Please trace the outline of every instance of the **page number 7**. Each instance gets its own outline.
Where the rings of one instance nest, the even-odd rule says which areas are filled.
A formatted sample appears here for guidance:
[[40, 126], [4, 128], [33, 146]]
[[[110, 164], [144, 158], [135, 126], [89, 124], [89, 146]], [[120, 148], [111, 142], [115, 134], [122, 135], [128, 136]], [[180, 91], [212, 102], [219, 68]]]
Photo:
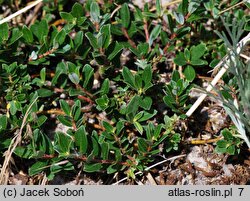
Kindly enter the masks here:
[[241, 196], [244, 189], [245, 188], [238, 188], [240, 191], [239, 196]]

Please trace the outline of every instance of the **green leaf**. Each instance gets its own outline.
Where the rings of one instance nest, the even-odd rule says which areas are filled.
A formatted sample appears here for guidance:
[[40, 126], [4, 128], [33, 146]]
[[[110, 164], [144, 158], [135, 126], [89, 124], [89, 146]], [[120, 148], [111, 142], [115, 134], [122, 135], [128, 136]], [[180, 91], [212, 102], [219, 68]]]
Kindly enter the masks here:
[[108, 94], [110, 87], [110, 82], [108, 78], [107, 78], [103, 81], [100, 91], [101, 95]]
[[12, 31], [12, 33], [11, 37], [8, 42], [8, 45], [11, 45], [17, 41], [19, 40], [17, 39], [20, 39], [23, 35], [23, 34], [18, 28], [14, 28]]
[[105, 121], [102, 122], [103, 126], [107, 132], [113, 133], [115, 129], [114, 127], [107, 122]]
[[101, 145], [101, 157], [105, 160], [107, 160], [109, 155], [109, 150], [110, 152], [109, 148], [110, 150], [109, 143], [105, 142], [104, 141]]
[[199, 1], [201, 0], [194, 0], [190, 1], [190, 2], [188, 6], [188, 12], [191, 14], [195, 12], [198, 8], [199, 7], [201, 2]]
[[130, 12], [128, 6], [128, 4], [126, 3], [124, 3], [121, 8], [120, 13], [122, 24], [122, 25], [124, 28], [128, 28], [130, 23]]
[[176, 20], [179, 24], [183, 25], [185, 21], [185, 19], [183, 15], [184, 14], [174, 12], [173, 14], [174, 14]]
[[22, 158], [29, 159], [32, 157], [34, 151], [29, 144], [28, 146], [22, 147], [16, 147], [14, 151], [14, 153], [18, 156]]
[[139, 106], [139, 96], [135, 95], [128, 104], [126, 109], [126, 113], [129, 114], [133, 114], [134, 116], [137, 111]]
[[43, 116], [38, 117], [37, 122], [36, 122], [38, 127], [40, 127], [45, 123], [48, 118], [49, 117], [44, 116], [46, 115], [41, 115]]
[[137, 121], [140, 122], [147, 121], [147, 120], [152, 118], [153, 117], [157, 114], [157, 110], [154, 110], [153, 113], [148, 113], [150, 112], [143, 111], [143, 115], [142, 118], [141, 118]]
[[196, 74], [195, 70], [192, 66], [188, 65], [184, 70], [184, 72], [183, 72], [185, 76], [185, 78], [189, 81], [193, 81], [196, 76]]
[[144, 109], [147, 110], [149, 110], [150, 109], [152, 105], [152, 101], [151, 97], [146, 96], [145, 98], [139, 97], [139, 106]]
[[91, 45], [94, 49], [98, 49], [99, 47], [97, 42], [97, 38], [90, 32], [87, 32], [85, 35], [89, 41]]
[[136, 121], [133, 123], [139, 133], [142, 134], [143, 132], [143, 128], [139, 122]]
[[111, 40], [111, 31], [110, 24], [102, 26], [101, 30], [100, 28], [100, 32], [102, 35], [102, 42], [101, 47], [106, 48], [108, 48], [109, 44], [110, 46]]
[[123, 49], [123, 45], [119, 43], [116, 41], [114, 49], [108, 57], [109, 60], [111, 60], [115, 58], [115, 56], [119, 54]]
[[160, 0], [156, 0], [156, 12], [158, 16], [161, 16], [161, 10], [162, 12], [161, 7], [161, 1]]
[[138, 138], [137, 143], [138, 143], [138, 147], [139, 151], [143, 153], [147, 153], [148, 152], [147, 148], [148, 150], [148, 144], [145, 139], [141, 138]]
[[46, 169], [48, 168], [48, 162], [50, 161], [39, 161], [35, 163], [30, 167], [28, 172], [30, 173], [27, 173], [31, 176], [32, 176], [36, 175], [40, 173]]
[[142, 74], [142, 78], [144, 82], [144, 87], [142, 87], [146, 90], [153, 85], [151, 84], [152, 76], [152, 70], [151, 66], [147, 66], [144, 70]]
[[86, 64], [83, 68], [83, 81], [84, 79], [83, 86], [85, 88], [89, 88], [87, 87], [91, 84], [92, 87], [92, 83], [89, 82], [93, 81], [94, 75], [94, 69], [88, 64]]
[[70, 110], [71, 112], [70, 107], [68, 104], [65, 100], [62, 99], [58, 102], [60, 102], [60, 106], [65, 113], [66, 115], [70, 116]]
[[53, 46], [55, 47], [58, 45], [56, 44], [61, 45], [63, 44], [66, 37], [66, 33], [65, 29], [63, 29], [59, 32], [58, 32], [53, 41]]
[[185, 36], [185, 35], [191, 31], [191, 28], [189, 27], [185, 27], [187, 26], [183, 27], [179, 29], [176, 31], [177, 37], [179, 39], [180, 39]]
[[5, 115], [0, 115], [0, 131], [5, 130], [7, 127], [7, 116]]
[[134, 89], [136, 89], [135, 82], [135, 78], [128, 68], [125, 66], [123, 69], [122, 73], [124, 80], [124, 82], [128, 84], [128, 85]]
[[208, 64], [207, 61], [200, 59], [194, 59], [193, 61], [193, 58], [190, 62], [190, 64], [195, 65], [193, 66], [206, 65]]
[[86, 172], [90, 173], [99, 171], [102, 167], [102, 164], [100, 163], [91, 164], [85, 163], [84, 165], [84, 169], [82, 169]]
[[70, 154], [70, 150], [73, 142], [73, 138], [70, 136], [68, 135], [70, 134], [65, 134], [61, 132], [57, 132], [55, 135], [54, 149], [58, 152], [60, 156], [62, 156], [66, 157]]
[[61, 123], [69, 127], [72, 127], [72, 119], [70, 117], [61, 115], [58, 115], [57, 118]]
[[80, 154], [86, 154], [88, 148], [88, 144], [87, 133], [84, 126], [82, 125], [75, 133], [74, 138], [75, 136], [75, 141], [76, 145], [80, 148], [79, 149]]
[[189, 50], [186, 48], [184, 50], [184, 56], [187, 61], [189, 61], [191, 59], [191, 55]]
[[46, 20], [42, 20], [39, 22], [37, 22], [30, 27], [32, 28], [30, 28], [33, 33], [38, 39], [40, 43], [43, 43], [44, 41], [44, 37], [47, 37], [49, 31], [49, 27], [47, 22]]
[[174, 63], [179, 66], [183, 66], [187, 64], [184, 54], [184, 53], [180, 52], [176, 57], [175, 56]]
[[84, 16], [83, 6], [79, 3], [75, 3], [72, 8], [71, 14], [78, 19], [79, 19]]
[[2, 23], [4, 24], [0, 24], [0, 39], [2, 39], [4, 41], [8, 40], [9, 34], [9, 27], [7, 23]]
[[61, 18], [65, 20], [70, 23], [72, 23], [74, 20], [74, 18], [72, 14], [67, 12], [60, 12], [60, 14]]
[[100, 98], [98, 98], [95, 100], [97, 104], [97, 105], [100, 107], [96, 109], [100, 110], [104, 110], [108, 108], [109, 106], [109, 100], [106, 94], [104, 95]]
[[167, 19], [170, 31], [171, 31], [172, 34], [174, 31], [175, 26], [174, 23], [172, 16], [173, 15], [167, 14]]
[[206, 50], [206, 45], [203, 43], [200, 44], [196, 46], [192, 46], [190, 50], [191, 56], [191, 60], [195, 60], [199, 59], [205, 54]]
[[151, 33], [150, 34], [149, 41], [149, 45], [152, 46], [153, 41], [158, 38], [159, 35], [161, 31], [161, 25], [156, 25], [153, 29]]
[[39, 97], [48, 97], [53, 95], [53, 92], [51, 90], [42, 88], [40, 89], [38, 89], [37, 92]]
[[74, 40], [74, 48], [76, 52], [81, 45], [82, 45], [83, 41], [83, 33], [84, 32], [81, 31], [77, 32], [75, 37]]
[[71, 81], [72, 82], [77, 85], [78, 83], [79, 85], [79, 80], [80, 82], [79, 77], [76, 73], [71, 73], [70, 75], [69, 73], [69, 78]]
[[230, 145], [227, 149], [227, 153], [231, 154], [229, 155], [234, 155], [235, 153], [235, 145]]
[[24, 25], [22, 30], [23, 36], [23, 38], [27, 41], [25, 42], [32, 43], [34, 39], [33, 36], [33, 35], [30, 29], [25, 25]]
[[176, 82], [180, 79], [180, 73], [176, 70], [174, 70], [172, 74], [172, 80]]
[[100, 21], [100, 10], [99, 6], [96, 2], [92, 2], [90, 8], [90, 16], [92, 21], [96, 23], [99, 23]]

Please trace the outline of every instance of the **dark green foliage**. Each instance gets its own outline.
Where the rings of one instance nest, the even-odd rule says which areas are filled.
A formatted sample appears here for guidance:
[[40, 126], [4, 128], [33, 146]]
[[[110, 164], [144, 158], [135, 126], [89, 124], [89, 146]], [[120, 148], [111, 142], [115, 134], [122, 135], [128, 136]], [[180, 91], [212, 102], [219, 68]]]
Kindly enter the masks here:
[[[182, 141], [182, 136], [186, 131], [176, 128], [177, 123], [186, 118], [185, 113], [190, 106], [189, 94], [193, 86], [198, 71], [212, 70], [208, 64], [213, 68], [225, 54], [227, 50], [217, 35], [207, 30], [205, 26], [208, 19], [214, 20], [214, 29], [221, 30], [221, 21], [219, 17], [220, 1], [191, 1], [183, 0], [175, 11], [163, 9], [160, 0], [156, 0], [155, 9], [151, 12], [150, 4], [145, 4], [143, 10], [136, 6], [130, 6], [131, 2], [125, 1], [117, 1], [113, 4], [106, 0], [103, 4], [91, 0], [72, 4], [73, 1], [59, 1], [56, 7], [53, 2], [45, 1], [43, 10], [46, 14], [43, 19], [38, 18], [31, 26], [15, 26], [5, 23], [0, 25], [0, 150], [3, 154], [10, 144], [11, 139], [24, 122], [23, 136], [22, 142], [16, 147], [14, 154], [24, 160], [32, 159], [34, 163], [28, 168], [31, 176], [44, 171], [50, 180], [61, 171], [72, 171], [78, 168], [88, 172], [106, 171], [109, 175], [121, 171], [134, 179], [134, 171], [142, 171], [159, 156], [165, 156], [170, 152], [179, 151], [179, 145]], [[221, 153], [233, 154], [238, 153], [241, 142], [231, 131], [223, 130], [224, 139], [218, 142], [216, 150]], [[52, 131], [47, 127], [51, 124], [63, 126], [63, 130]], [[242, 17], [245, 31], [249, 31], [249, 20], [246, 16]], [[183, 67], [181, 73], [173, 69], [173, 62], [178, 68]], [[53, 19], [58, 17], [63, 22], [58, 26]], [[227, 11], [223, 16], [229, 20], [233, 18]], [[237, 20], [243, 15], [242, 11], [237, 11]], [[160, 79], [166, 74], [170, 79]], [[28, 110], [27, 119], [23, 119]]]

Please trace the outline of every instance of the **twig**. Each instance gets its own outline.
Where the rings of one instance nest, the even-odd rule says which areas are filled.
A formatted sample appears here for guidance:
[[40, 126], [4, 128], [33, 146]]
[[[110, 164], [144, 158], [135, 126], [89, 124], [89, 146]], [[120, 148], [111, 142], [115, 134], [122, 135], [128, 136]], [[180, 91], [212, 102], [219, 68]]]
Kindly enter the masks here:
[[[230, 57], [234, 57], [234, 52], [231, 50], [216, 66], [214, 69], [217, 69], [223, 65], [224, 65], [218, 73], [214, 78], [210, 85], [206, 88], [206, 92], [210, 92], [221, 78], [227, 70], [229, 67]], [[200, 96], [193, 105], [187, 112], [186, 114], [188, 117], [192, 115], [195, 110], [196, 110], [206, 97], [207, 95], [207, 93], [205, 93]], [[250, 33], [240, 41], [237, 45], [236, 53], [239, 54], [243, 48], [250, 40]]]
[[[177, 159], [180, 158], [187, 156], [185, 155], [187, 154], [182, 154], [184, 155], [175, 156], [164, 160], [153, 165], [146, 168], [145, 169], [144, 171], [147, 171], [155, 167], [168, 161], [172, 161]], [[118, 181], [117, 182], [112, 184], [113, 185], [117, 185], [122, 182], [126, 180], [127, 180], [128, 177], [126, 177]], [[141, 174], [144, 172], [138, 171], [138, 172], [134, 174], [136, 175]]]
[[134, 41], [132, 40], [131, 39], [128, 33], [126, 28], [122, 27], [122, 31], [125, 36], [128, 40], [129, 43], [135, 50], [137, 47]]
[[38, 0], [33, 3], [25, 7], [9, 16], [1, 20], [0, 19], [0, 24], [2, 24], [9, 21], [19, 15], [27, 11], [38, 4], [42, 2], [44, 0]]
[[228, 11], [246, 2], [247, 1], [244, 1], [240, 2], [230, 7], [225, 9], [225, 10], [219, 12], [218, 14], [220, 15], [227, 11]]

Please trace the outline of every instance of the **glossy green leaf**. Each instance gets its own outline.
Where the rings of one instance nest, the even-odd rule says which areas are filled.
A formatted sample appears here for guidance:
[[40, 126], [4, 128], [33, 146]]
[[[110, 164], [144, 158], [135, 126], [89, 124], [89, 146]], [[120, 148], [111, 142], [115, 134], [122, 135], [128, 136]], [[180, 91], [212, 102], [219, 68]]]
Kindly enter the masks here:
[[4, 41], [8, 40], [9, 34], [9, 27], [7, 23], [2, 23], [4, 24], [0, 24], [0, 39], [2, 39]]
[[39, 116], [37, 120], [37, 126], [39, 127], [43, 125], [46, 121], [46, 120], [49, 118], [44, 115], [41, 116]]
[[143, 116], [137, 121], [140, 122], [147, 121], [148, 120], [155, 116], [157, 114], [157, 110], [154, 110], [154, 111], [150, 113], [150, 112], [143, 111]]
[[50, 161], [39, 161], [35, 163], [29, 168], [28, 174], [31, 176], [37, 175], [38, 174], [42, 172], [46, 169], [48, 168], [48, 162]]
[[100, 98], [98, 98], [95, 100], [97, 104], [98, 105], [100, 110], [104, 110], [108, 108], [109, 106], [109, 100], [107, 96], [108, 95], [104, 95]]
[[40, 98], [41, 97], [48, 97], [53, 95], [53, 92], [51, 90], [43, 88], [39, 89], [38, 88], [37, 92]]
[[150, 34], [149, 41], [149, 45], [152, 46], [153, 41], [157, 38], [158, 38], [159, 35], [161, 31], [161, 25], [156, 25], [153, 29]]
[[147, 148], [148, 150], [148, 145], [145, 139], [143, 138], [138, 138], [137, 143], [138, 143], [138, 147], [139, 151], [143, 153], [147, 153], [148, 152]]
[[135, 122], [133, 123], [138, 132], [141, 134], [143, 133], [143, 128], [139, 122]]
[[96, 37], [90, 32], [87, 32], [85, 35], [89, 41], [91, 45], [94, 49], [98, 49], [99, 48]]
[[191, 64], [195, 66], [198, 65], [196, 66], [201, 65], [207, 65], [208, 64], [207, 61], [200, 59], [192, 59], [190, 63]]
[[69, 73], [69, 78], [71, 81], [72, 82], [77, 85], [78, 83], [79, 85], [80, 80], [78, 75], [75, 73], [71, 73], [70, 75]]
[[7, 116], [5, 115], [0, 115], [0, 131], [5, 130], [7, 127]]
[[60, 106], [65, 113], [66, 115], [70, 116], [70, 111], [71, 111], [70, 107], [66, 101], [62, 99], [58, 102], [60, 102]]
[[23, 37], [28, 43], [32, 43], [34, 39], [33, 36], [33, 35], [30, 29], [25, 25], [24, 25], [22, 30], [23, 36]]
[[109, 56], [108, 57], [109, 60], [111, 60], [115, 58], [123, 49], [123, 45], [117, 42], [116, 41], [115, 46], [113, 50]]
[[206, 45], [203, 43], [200, 44], [196, 46], [192, 46], [190, 50], [191, 56], [191, 60], [195, 60], [199, 59], [205, 54], [206, 50]]
[[124, 3], [121, 8], [120, 10], [120, 14], [122, 23], [122, 25], [124, 28], [128, 28], [130, 23], [130, 12], [128, 6], [128, 4], [126, 3]]
[[71, 127], [72, 127], [72, 119], [69, 117], [61, 115], [58, 115], [57, 117], [60, 122], [66, 126]]
[[11, 45], [17, 41], [19, 40], [17, 39], [20, 39], [23, 35], [23, 34], [18, 28], [14, 28], [12, 31], [11, 37], [10, 38], [8, 42], [8, 45]]
[[33, 33], [38, 39], [40, 43], [43, 43], [44, 41], [44, 37], [47, 37], [49, 31], [49, 27], [47, 22], [46, 20], [42, 20], [39, 22], [37, 22], [30, 27], [32, 28], [30, 28]]
[[76, 52], [81, 45], [82, 45], [83, 41], [83, 33], [84, 32], [81, 31], [77, 32], [77, 33], [74, 39], [74, 48]]
[[70, 154], [70, 150], [73, 143], [73, 138], [67, 134], [65, 134], [61, 132], [57, 132], [55, 135], [54, 149], [59, 153], [59, 155], [66, 157]]
[[74, 21], [74, 18], [72, 14], [67, 12], [60, 12], [60, 14], [61, 18], [65, 20], [70, 23]]
[[183, 66], [187, 64], [187, 62], [185, 58], [184, 53], [181, 52], [175, 57], [174, 62], [176, 65]]
[[129, 69], [125, 66], [124, 68], [123, 66], [122, 76], [123, 74], [124, 82], [125, 82], [131, 86], [129, 87], [133, 87], [131, 88], [136, 89], [135, 82], [135, 78]]
[[151, 97], [148, 97], [148, 96], [144, 98], [140, 97], [139, 98], [139, 106], [146, 110], [149, 110], [151, 108], [152, 104], [153, 101], [152, 101]]
[[58, 45], [62, 45], [63, 44], [66, 37], [66, 32], [63, 28], [60, 32], [58, 32], [54, 39], [53, 44], [55, 47], [58, 43]]
[[75, 141], [76, 145], [80, 148], [79, 149], [80, 154], [86, 154], [88, 147], [88, 142], [87, 133], [84, 126], [81, 126], [75, 133], [74, 138], [75, 136]]
[[99, 171], [102, 167], [102, 164], [101, 163], [97, 163], [91, 164], [86, 163], [85, 165], [84, 163], [84, 168], [82, 169], [86, 172], [90, 173]]
[[84, 16], [83, 6], [79, 3], [75, 3], [72, 8], [71, 15], [72, 13], [72, 16], [76, 17], [78, 19]]
[[90, 13], [91, 19], [93, 22], [99, 23], [100, 21], [100, 9], [98, 4], [94, 1], [91, 3], [90, 9]]
[[158, 16], [161, 16], [162, 9], [161, 8], [161, 1], [160, 0], [156, 0], [156, 12]]
[[100, 91], [101, 95], [108, 94], [110, 87], [110, 82], [108, 78], [107, 78], [103, 81]]
[[109, 143], [105, 142], [104, 141], [101, 145], [101, 157], [105, 160], [107, 160], [109, 155], [109, 150], [110, 152], [109, 148], [110, 150]]
[[84, 80], [83, 85], [83, 87], [87, 89], [89, 85], [90, 86], [91, 85], [92, 87], [94, 76], [94, 69], [88, 64], [86, 64], [83, 68], [83, 82]]
[[192, 66], [188, 65], [184, 70], [183, 74], [184, 74], [186, 79], [189, 81], [193, 81], [196, 76], [196, 74], [195, 70]]

